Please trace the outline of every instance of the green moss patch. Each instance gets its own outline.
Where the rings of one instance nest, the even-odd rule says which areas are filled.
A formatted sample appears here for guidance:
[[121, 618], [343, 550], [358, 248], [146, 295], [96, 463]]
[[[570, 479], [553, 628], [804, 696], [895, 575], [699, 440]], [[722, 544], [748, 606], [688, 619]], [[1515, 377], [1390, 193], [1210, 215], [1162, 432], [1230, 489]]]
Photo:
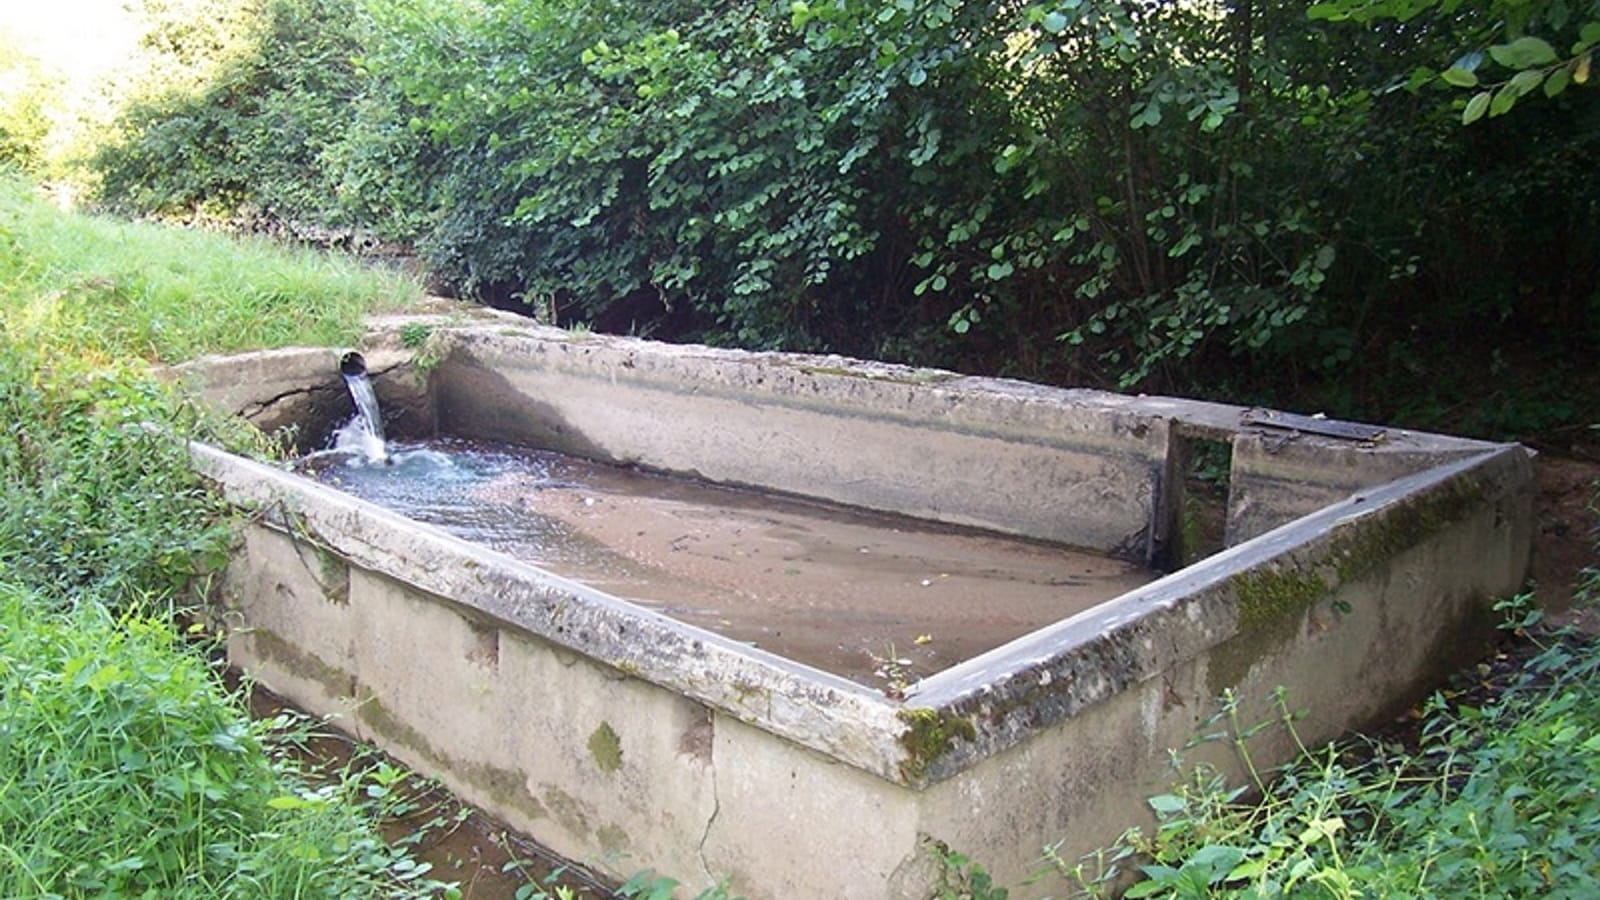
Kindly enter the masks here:
[[621, 768], [623, 752], [619, 736], [608, 722], [602, 721], [589, 738], [587, 746], [591, 756], [601, 771], [610, 774]]
[[899, 765], [900, 775], [908, 782], [922, 781], [932, 763], [947, 754], [957, 739], [976, 740], [976, 727], [968, 717], [946, 715], [929, 708], [912, 708], [900, 711], [898, 718], [909, 727], [897, 739], [908, 755]]

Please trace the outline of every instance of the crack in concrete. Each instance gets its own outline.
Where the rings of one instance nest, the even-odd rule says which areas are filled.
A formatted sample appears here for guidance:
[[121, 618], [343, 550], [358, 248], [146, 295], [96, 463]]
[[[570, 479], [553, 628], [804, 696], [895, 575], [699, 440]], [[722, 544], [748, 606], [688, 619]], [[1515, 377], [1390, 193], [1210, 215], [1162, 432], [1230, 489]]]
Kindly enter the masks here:
[[283, 392], [264, 400], [252, 402], [248, 408], [241, 408], [238, 413], [245, 418], [251, 418], [283, 402], [289, 398], [304, 396], [310, 396], [332, 392], [332, 388], [321, 386], [314, 386], [306, 388], [299, 388]]
[[713, 807], [697, 847], [696, 852], [701, 868], [701, 874], [708, 884], [716, 883], [718, 876], [713, 870], [706, 856], [706, 848], [716, 821], [720, 812], [720, 797], [715, 756], [715, 734], [717, 714], [715, 710], [708, 710], [711, 734], [708, 742], [709, 751], [706, 765], [709, 770]]

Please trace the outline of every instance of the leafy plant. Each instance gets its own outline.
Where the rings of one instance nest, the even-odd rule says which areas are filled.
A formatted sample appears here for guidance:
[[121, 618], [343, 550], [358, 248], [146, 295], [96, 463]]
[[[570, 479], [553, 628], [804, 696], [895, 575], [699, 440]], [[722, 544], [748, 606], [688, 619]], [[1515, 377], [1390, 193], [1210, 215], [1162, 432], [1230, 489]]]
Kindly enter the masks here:
[[[1488, 46], [1468, 50], [1435, 75], [1449, 86], [1475, 91], [1462, 107], [1461, 121], [1469, 125], [1485, 117], [1496, 117], [1510, 112], [1520, 99], [1540, 90], [1548, 98], [1558, 97], [1571, 85], [1585, 85], [1589, 81], [1596, 45], [1600, 43], [1600, 5], [1569, 4], [1561, 0], [1488, 0], [1474, 4], [1490, 16]], [[1436, 0], [1336, 0], [1314, 4], [1308, 12], [1313, 18], [1337, 21], [1354, 20], [1365, 23], [1388, 19], [1410, 20], [1436, 5]], [[1509, 73], [1497, 80], [1479, 75], [1487, 60]], [[1434, 72], [1420, 68], [1411, 75], [1413, 86], [1435, 76]], [[1558, 35], [1571, 41], [1569, 50], [1560, 50], [1539, 33], [1558, 39]], [[1445, 4], [1453, 10], [1458, 4]]]
[[[677, 896], [677, 890], [681, 885], [676, 880], [657, 874], [649, 869], [635, 874], [617, 889], [618, 896], [638, 900], [670, 900]], [[729, 895], [726, 884], [719, 884], [702, 890], [694, 895], [694, 900], [738, 900]]]
[[202, 655], [181, 645], [170, 620], [134, 605], [116, 616], [91, 599], [65, 609], [10, 584], [0, 584], [0, 785], [0, 894], [10, 897], [157, 896], [177, 898], [347, 896], [431, 896], [441, 889], [405, 851], [389, 848], [364, 824], [346, 784], [312, 787], [295, 781], [267, 752], [261, 729], [217, 681]]
[[44, 73], [39, 61], [8, 37], [0, 37], [0, 167], [10, 167], [31, 172], [39, 170], [45, 161], [47, 140], [50, 130], [48, 109], [54, 99], [54, 87]]
[[952, 851], [941, 845], [936, 845], [933, 850], [941, 867], [941, 877], [936, 896], [940, 900], [1008, 900], [1009, 890], [995, 884], [992, 877], [982, 866], [963, 854]]
[[1526, 663], [1479, 706], [1459, 694], [1437, 693], [1424, 707], [1419, 743], [1413, 748], [1376, 738], [1301, 750], [1299, 760], [1269, 778], [1250, 762], [1248, 740], [1266, 727], [1283, 727], [1294, 738], [1294, 716], [1278, 694], [1279, 720], [1243, 729], [1225, 701], [1214, 738], [1231, 743], [1254, 776], [1245, 786], [1229, 786], [1213, 771], [1200, 766], [1172, 792], [1149, 799], [1159, 823], [1151, 835], [1135, 829], [1115, 846], [1074, 862], [1047, 852], [1050, 869], [1084, 896], [1109, 896], [1134, 867], [1137, 877], [1121, 896], [1162, 898], [1423, 896], [1582, 897], [1600, 890], [1600, 873], [1592, 867], [1592, 849], [1600, 838], [1600, 800], [1583, 787], [1600, 773], [1600, 721], [1593, 701], [1600, 686], [1600, 657], [1572, 634], [1541, 631], [1524, 601], [1507, 604], [1508, 626], [1533, 640]]

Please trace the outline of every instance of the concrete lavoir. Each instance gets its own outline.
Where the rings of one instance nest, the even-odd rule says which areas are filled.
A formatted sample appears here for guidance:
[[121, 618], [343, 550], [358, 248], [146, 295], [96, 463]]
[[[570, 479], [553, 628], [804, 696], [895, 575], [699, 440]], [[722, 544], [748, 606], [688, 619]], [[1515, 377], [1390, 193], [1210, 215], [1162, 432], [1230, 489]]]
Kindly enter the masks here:
[[[1050, 844], [1070, 860], [1146, 817], [1145, 798], [1169, 784], [1168, 749], [1184, 747], [1230, 691], [1247, 723], [1268, 718], [1275, 689], [1306, 714], [1299, 735], [1315, 742], [1388, 713], [1484, 646], [1491, 600], [1520, 588], [1531, 541], [1530, 458], [1522, 448], [1389, 429], [1373, 440], [1351, 440], [1265, 425], [1235, 406], [1047, 387], [830, 357], [748, 353], [561, 332], [518, 319], [381, 322], [363, 350], [396, 434], [449, 434], [530, 444], [594, 459], [1100, 551], [1168, 574], [896, 690], [882, 691], [649, 610], [504, 554], [460, 540], [278, 468], [196, 446], [195, 457], [231, 501], [252, 510], [216, 601], [232, 660], [272, 688], [385, 748], [558, 852], [622, 876], [648, 866], [692, 885], [726, 878], [745, 897], [913, 898], [931, 896], [940, 871], [932, 848], [953, 847], [1015, 884]], [[312, 349], [199, 362], [185, 373], [214, 402], [276, 428], [343, 412], [334, 350]], [[1195, 546], [1185, 474], [1200, 447], [1229, 457], [1222, 548]], [[1257, 766], [1291, 756], [1288, 737], [1268, 729], [1252, 743]], [[401, 325], [434, 329], [420, 359], [398, 341]], [[1215, 743], [1193, 751], [1232, 772], [1238, 765]]]

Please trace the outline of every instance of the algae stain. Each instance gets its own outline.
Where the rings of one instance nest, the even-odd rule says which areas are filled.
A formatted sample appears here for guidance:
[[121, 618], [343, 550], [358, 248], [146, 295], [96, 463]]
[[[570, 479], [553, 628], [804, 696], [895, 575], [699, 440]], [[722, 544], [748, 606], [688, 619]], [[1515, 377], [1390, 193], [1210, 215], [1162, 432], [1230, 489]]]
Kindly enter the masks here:
[[319, 572], [315, 576], [326, 600], [337, 605], [349, 605], [350, 575], [349, 568], [343, 559], [321, 546], [313, 545], [318, 561]]
[[1475, 510], [1489, 502], [1485, 487], [1475, 481], [1458, 480], [1421, 495], [1408, 496], [1376, 519], [1358, 522], [1337, 544], [1340, 580], [1347, 581], [1359, 579], [1453, 524], [1470, 516]]
[[619, 736], [608, 722], [602, 721], [588, 739], [587, 746], [591, 756], [601, 771], [610, 774], [620, 769], [623, 753]]
[[909, 708], [898, 713], [898, 718], [909, 727], [899, 736], [898, 741], [906, 752], [906, 758], [899, 763], [899, 773], [905, 781], [914, 782], [925, 779], [930, 765], [949, 752], [956, 739], [975, 740], [977, 733], [973, 722], [966, 717], [943, 714], [932, 708]]
[[374, 734], [393, 747], [422, 759], [434, 775], [444, 776], [451, 775], [480, 792], [484, 797], [516, 811], [531, 821], [543, 819], [551, 813], [529, 790], [520, 771], [467, 760], [455, 759], [439, 749], [427, 735], [389, 710], [377, 696], [367, 696], [357, 708], [357, 718]]
[[611, 855], [625, 853], [630, 849], [631, 839], [627, 832], [619, 826], [608, 824], [597, 829], [595, 835], [604, 853]]
[[554, 785], [543, 784], [543, 806], [555, 822], [570, 833], [586, 839], [589, 833], [588, 819], [580, 802], [569, 794]]
[[1328, 591], [1329, 587], [1320, 576], [1291, 568], [1281, 569], [1264, 568], [1238, 573], [1232, 580], [1238, 603], [1239, 631], [1253, 633], [1264, 628], [1274, 628], [1297, 613], [1307, 610]]
[[316, 683], [331, 697], [349, 696], [352, 692], [353, 676], [351, 672], [323, 660], [317, 654], [303, 649], [272, 631], [260, 628], [239, 631], [248, 645], [248, 653], [261, 661], [277, 665], [296, 676]]
[[1293, 566], [1285, 568], [1265, 567], [1238, 573], [1231, 580], [1238, 609], [1238, 630], [1234, 636], [1213, 649], [1207, 665], [1207, 690], [1213, 696], [1220, 696], [1225, 690], [1238, 686], [1255, 664], [1292, 642], [1299, 633], [1306, 615], [1332, 588], [1320, 575]]

